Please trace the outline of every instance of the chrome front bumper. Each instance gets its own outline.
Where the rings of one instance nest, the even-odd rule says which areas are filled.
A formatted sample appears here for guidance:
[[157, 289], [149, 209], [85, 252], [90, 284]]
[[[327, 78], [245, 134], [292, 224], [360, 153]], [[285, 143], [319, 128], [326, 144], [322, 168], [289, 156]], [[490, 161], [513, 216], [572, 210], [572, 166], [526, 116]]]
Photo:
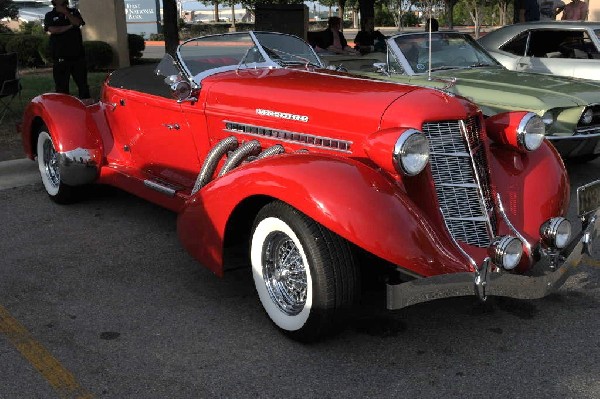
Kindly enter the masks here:
[[555, 291], [563, 285], [567, 278], [576, 272], [577, 268], [585, 257], [591, 256], [591, 245], [600, 233], [600, 208], [584, 219], [584, 226], [578, 236], [573, 238], [570, 245], [562, 252], [560, 258], [562, 262], [554, 267], [549, 267], [540, 275], [520, 275], [497, 270], [487, 259], [477, 272], [453, 273], [418, 279], [399, 284], [387, 284], [387, 309], [392, 310], [400, 309], [415, 304], [444, 298], [475, 295], [484, 300], [489, 296], [502, 296], [520, 299], [536, 299], [544, 297]]

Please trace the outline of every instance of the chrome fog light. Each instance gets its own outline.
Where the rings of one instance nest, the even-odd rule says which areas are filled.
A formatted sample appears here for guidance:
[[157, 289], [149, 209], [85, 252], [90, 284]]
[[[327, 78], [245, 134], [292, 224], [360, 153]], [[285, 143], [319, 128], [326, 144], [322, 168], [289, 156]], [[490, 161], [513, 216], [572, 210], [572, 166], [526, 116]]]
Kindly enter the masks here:
[[560, 249], [564, 248], [570, 240], [572, 228], [571, 227], [571, 223], [566, 219], [562, 217], [555, 217], [544, 222], [540, 228], [540, 234], [542, 239], [546, 245]]
[[492, 262], [497, 266], [507, 270], [513, 270], [519, 263], [523, 253], [523, 244], [519, 239], [509, 236], [501, 236], [493, 239], [488, 249], [488, 253]]
[[527, 113], [521, 121], [517, 130], [517, 139], [520, 147], [528, 151], [533, 151], [539, 148], [545, 136], [545, 131], [546, 127], [544, 121], [540, 117], [533, 113]]
[[591, 124], [591, 123], [593, 119], [593, 110], [590, 108], [588, 108], [583, 114], [580, 120], [582, 124], [587, 125]]
[[396, 142], [393, 154], [393, 162], [397, 171], [409, 176], [414, 176], [421, 172], [427, 164], [429, 159], [429, 145], [427, 137], [420, 131], [413, 129], [409, 129], [400, 136]]

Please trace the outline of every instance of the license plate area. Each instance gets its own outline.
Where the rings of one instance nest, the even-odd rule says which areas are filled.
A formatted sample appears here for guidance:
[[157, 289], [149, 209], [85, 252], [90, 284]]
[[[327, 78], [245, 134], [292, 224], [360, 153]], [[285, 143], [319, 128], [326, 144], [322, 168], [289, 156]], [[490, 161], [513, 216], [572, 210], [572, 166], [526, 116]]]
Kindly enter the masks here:
[[577, 204], [578, 216], [583, 216], [590, 212], [594, 211], [600, 207], [600, 180], [598, 180], [577, 188]]

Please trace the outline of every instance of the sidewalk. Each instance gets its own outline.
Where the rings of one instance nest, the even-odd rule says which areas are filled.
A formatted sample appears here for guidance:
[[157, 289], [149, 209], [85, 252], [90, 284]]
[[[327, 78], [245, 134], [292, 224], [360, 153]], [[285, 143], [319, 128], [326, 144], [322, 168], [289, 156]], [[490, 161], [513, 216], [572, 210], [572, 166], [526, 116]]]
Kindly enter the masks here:
[[0, 191], [37, 183], [37, 182], [41, 182], [37, 163], [27, 158], [20, 159], [0, 162]]

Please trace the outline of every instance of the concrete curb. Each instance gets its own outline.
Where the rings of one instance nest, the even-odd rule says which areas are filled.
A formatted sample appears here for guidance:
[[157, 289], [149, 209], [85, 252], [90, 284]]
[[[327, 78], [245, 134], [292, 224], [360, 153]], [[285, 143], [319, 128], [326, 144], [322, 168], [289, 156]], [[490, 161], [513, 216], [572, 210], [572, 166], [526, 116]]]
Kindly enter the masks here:
[[27, 158], [22, 159], [12, 160], [0, 162], [0, 191], [3, 190], [14, 188], [41, 182], [37, 163]]

